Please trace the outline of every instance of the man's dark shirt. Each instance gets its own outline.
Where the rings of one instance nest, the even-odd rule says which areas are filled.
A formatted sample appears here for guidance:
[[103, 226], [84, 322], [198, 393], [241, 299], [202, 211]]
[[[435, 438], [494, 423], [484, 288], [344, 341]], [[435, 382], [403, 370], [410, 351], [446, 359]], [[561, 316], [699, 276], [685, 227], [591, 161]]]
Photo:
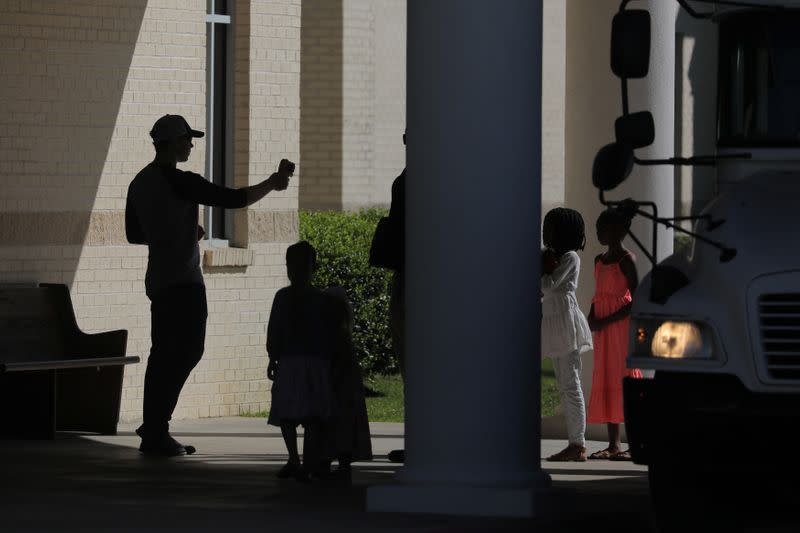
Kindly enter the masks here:
[[147, 244], [149, 249], [147, 273], [145, 279], [146, 293], [151, 299], [160, 290], [171, 286], [189, 284], [203, 284], [198, 243], [198, 230], [199, 204], [229, 208], [240, 208], [248, 205], [245, 190], [229, 189], [213, 184], [198, 174], [152, 163], [138, 173], [129, 186], [126, 207], [126, 234], [129, 242], [136, 244]]
[[404, 261], [404, 248], [405, 240], [404, 236], [405, 228], [405, 220], [406, 208], [405, 193], [406, 169], [394, 180], [391, 190], [391, 202], [389, 216], [393, 223], [395, 240], [393, 244], [399, 251], [399, 258], [398, 271], [403, 269]]

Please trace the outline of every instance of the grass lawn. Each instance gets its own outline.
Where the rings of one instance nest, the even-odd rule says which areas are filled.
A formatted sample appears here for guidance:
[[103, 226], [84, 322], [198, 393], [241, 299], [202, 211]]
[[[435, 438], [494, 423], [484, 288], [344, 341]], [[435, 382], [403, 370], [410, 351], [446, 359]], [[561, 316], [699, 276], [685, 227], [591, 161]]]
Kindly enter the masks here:
[[[366, 380], [365, 385], [380, 395], [366, 398], [369, 420], [375, 422], [402, 422], [404, 414], [403, 395], [402, 383], [399, 375], [391, 376], [375, 376]], [[555, 409], [559, 402], [559, 397], [550, 358], [544, 358], [542, 364], [542, 417], [550, 416], [554, 414]]]
[[267, 418], [268, 416], [268, 411], [258, 411], [256, 412], [243, 412], [238, 415], [239, 416], [243, 417], [258, 418]]
[[[403, 422], [404, 418], [403, 388], [400, 375], [391, 375], [387, 376], [377, 375], [365, 379], [365, 386], [369, 389], [366, 401], [369, 420], [373, 422]], [[551, 360], [544, 357], [542, 364], [542, 417], [551, 416], [559, 402]], [[263, 411], [255, 413], [244, 413], [240, 416], [259, 417], [266, 417], [268, 413]], [[370, 395], [369, 390], [375, 393]]]
[[552, 416], [560, 400], [552, 365], [552, 360], [548, 357], [542, 357], [541, 380], [541, 405], [542, 417]]
[[[400, 375], [390, 375], [388, 376], [376, 375], [365, 379], [365, 386], [368, 390], [366, 399], [368, 415], [369, 420], [373, 422], [403, 422], [404, 416], [403, 386]], [[377, 394], [370, 394], [370, 390]]]

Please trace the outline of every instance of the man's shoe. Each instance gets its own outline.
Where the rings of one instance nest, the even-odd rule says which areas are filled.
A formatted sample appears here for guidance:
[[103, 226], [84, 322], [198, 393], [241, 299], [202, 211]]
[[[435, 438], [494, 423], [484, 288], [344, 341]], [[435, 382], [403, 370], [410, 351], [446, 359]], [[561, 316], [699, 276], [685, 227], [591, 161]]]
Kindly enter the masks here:
[[195, 446], [182, 444], [177, 441], [170, 435], [168, 435], [168, 439], [171, 443], [171, 445], [185, 448], [186, 455], [191, 455], [195, 453], [197, 448], [193, 447]]
[[185, 455], [187, 454], [187, 449], [177, 443], [173, 444], [166, 441], [157, 442], [143, 441], [138, 450], [144, 455], [156, 457], [173, 457]]
[[340, 466], [333, 470], [320, 470], [313, 473], [313, 477], [325, 481], [352, 481], [352, 472], [350, 467], [344, 467]]
[[405, 452], [403, 448], [398, 450], [393, 450], [389, 452], [388, 457], [389, 461], [395, 463], [404, 463], [405, 459]]
[[145, 455], [160, 457], [171, 457], [194, 454], [196, 451], [195, 447], [190, 445], [184, 446], [167, 433], [155, 438], [148, 438], [140, 428], [135, 431], [142, 439], [139, 451]]
[[330, 479], [335, 481], [352, 482], [352, 469], [349, 467], [344, 467], [340, 466], [336, 469], [330, 473]]

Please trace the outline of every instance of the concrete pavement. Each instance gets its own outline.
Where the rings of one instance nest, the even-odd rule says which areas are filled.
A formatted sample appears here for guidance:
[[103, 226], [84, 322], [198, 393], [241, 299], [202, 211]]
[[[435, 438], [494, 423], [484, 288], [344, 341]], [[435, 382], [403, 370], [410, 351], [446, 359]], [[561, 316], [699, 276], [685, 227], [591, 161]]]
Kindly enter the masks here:
[[[2, 473], [0, 480], [0, 531], [242, 531], [299, 532], [314, 531], [439, 532], [587, 531], [591, 529], [640, 532], [653, 530], [645, 468], [630, 463], [602, 461], [581, 463], [542, 464], [553, 478], [553, 488], [542, 496], [542, 514], [534, 519], [518, 520], [373, 513], [364, 512], [365, 489], [371, 484], [390, 483], [399, 466], [386, 461], [385, 453], [402, 445], [403, 424], [371, 424], [376, 460], [368, 463], [356, 463], [353, 486], [318, 482], [306, 486], [274, 476], [287, 457], [278, 429], [267, 426], [263, 418], [224, 418], [174, 422], [173, 433], [179, 441], [195, 445], [199, 452], [194, 456], [171, 459], [145, 459], [137, 452], [138, 440], [131, 426], [121, 426], [117, 437], [61, 434], [55, 441], [0, 441]], [[562, 441], [542, 441], [543, 457], [558, 450]], [[590, 442], [590, 450], [603, 448], [603, 442]]]

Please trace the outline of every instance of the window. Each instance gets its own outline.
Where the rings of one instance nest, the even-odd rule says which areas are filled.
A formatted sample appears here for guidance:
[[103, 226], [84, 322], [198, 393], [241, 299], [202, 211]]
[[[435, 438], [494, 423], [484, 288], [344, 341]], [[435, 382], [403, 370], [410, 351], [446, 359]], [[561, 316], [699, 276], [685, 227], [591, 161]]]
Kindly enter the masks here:
[[[232, 149], [233, 116], [232, 107], [232, 39], [230, 6], [233, 2], [229, 0], [208, 0], [207, 29], [207, 96], [206, 175], [210, 182], [223, 186], [231, 186], [233, 172]], [[205, 228], [210, 244], [227, 245], [227, 237], [230, 233], [231, 218], [223, 208], [214, 207], [205, 209]]]
[[800, 22], [800, 13], [777, 11], [765, 13], [749, 13], [721, 20], [720, 28], [719, 146], [765, 146], [784, 147], [800, 145], [800, 102], [797, 97], [800, 87], [800, 42], [797, 38], [797, 29]]

